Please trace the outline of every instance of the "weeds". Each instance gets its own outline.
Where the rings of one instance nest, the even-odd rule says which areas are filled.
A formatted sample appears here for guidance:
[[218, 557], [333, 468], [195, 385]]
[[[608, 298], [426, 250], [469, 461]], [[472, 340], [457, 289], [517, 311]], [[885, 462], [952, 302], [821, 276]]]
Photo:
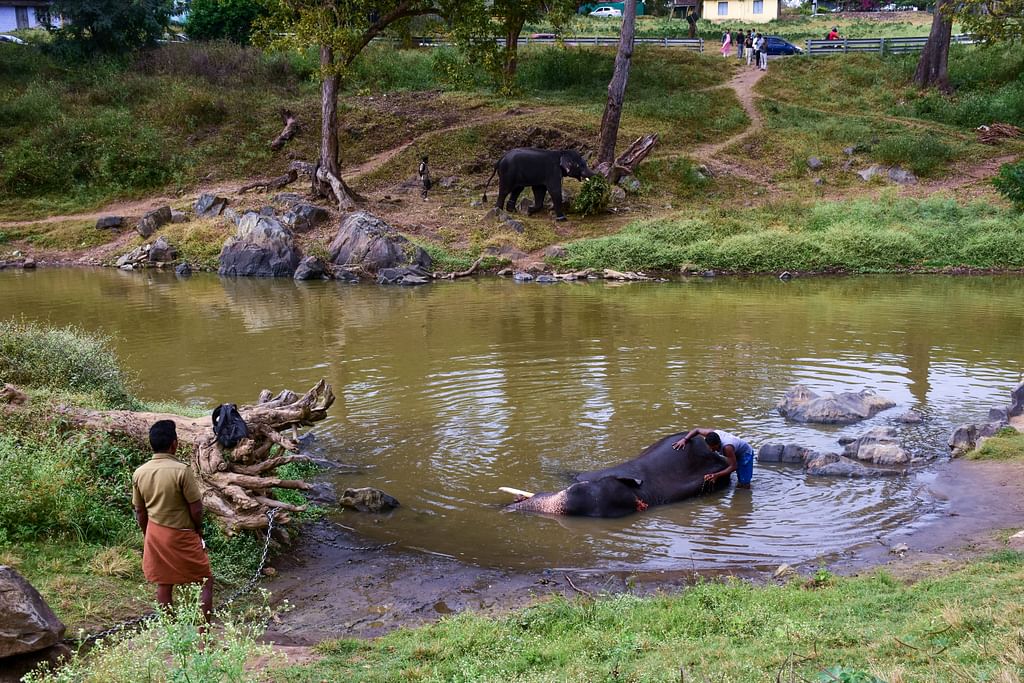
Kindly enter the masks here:
[[1024, 161], [1015, 163], [1002, 165], [998, 173], [992, 180], [993, 184], [1002, 195], [1012, 202], [1018, 211], [1024, 211]]

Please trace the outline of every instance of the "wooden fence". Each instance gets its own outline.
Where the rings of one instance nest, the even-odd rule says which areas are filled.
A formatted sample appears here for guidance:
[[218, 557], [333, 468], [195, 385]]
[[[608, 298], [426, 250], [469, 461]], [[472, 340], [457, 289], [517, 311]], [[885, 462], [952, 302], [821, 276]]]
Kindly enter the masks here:
[[[854, 53], [870, 53], [882, 55], [891, 54], [903, 54], [922, 51], [927, 41], [927, 37], [893, 37], [886, 38], [845, 39], [839, 40], [808, 40], [805, 54], [809, 56], [815, 56]], [[950, 41], [954, 44], [971, 44], [975, 41], [968, 35], [954, 35]]]

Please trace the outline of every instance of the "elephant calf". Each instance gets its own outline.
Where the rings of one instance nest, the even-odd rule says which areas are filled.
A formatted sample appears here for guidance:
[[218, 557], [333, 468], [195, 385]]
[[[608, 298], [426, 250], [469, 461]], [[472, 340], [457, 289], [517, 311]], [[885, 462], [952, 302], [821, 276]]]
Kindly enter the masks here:
[[548, 150], [533, 148], [517, 148], [509, 151], [498, 161], [485, 187], [483, 202], [487, 201], [486, 190], [497, 173], [499, 181], [497, 208], [515, 211], [519, 196], [526, 187], [531, 187], [534, 194], [534, 204], [527, 212], [531, 215], [542, 210], [545, 194], [550, 192], [557, 220], [562, 221], [566, 219], [562, 204], [562, 178], [567, 176], [582, 180], [594, 175], [580, 154], [573, 150]]
[[576, 482], [559, 492], [530, 494], [519, 492], [524, 497], [506, 508], [510, 510], [597, 517], [621, 517], [651, 506], [673, 503], [698, 494], [727, 486], [730, 478], [722, 478], [712, 483], [704, 483], [704, 475], [723, 470], [727, 465], [726, 459], [712, 451], [700, 436], [694, 437], [680, 450], [674, 450], [671, 445], [684, 435], [680, 433], [663, 438], [643, 451], [637, 458], [617, 466], [576, 475]]

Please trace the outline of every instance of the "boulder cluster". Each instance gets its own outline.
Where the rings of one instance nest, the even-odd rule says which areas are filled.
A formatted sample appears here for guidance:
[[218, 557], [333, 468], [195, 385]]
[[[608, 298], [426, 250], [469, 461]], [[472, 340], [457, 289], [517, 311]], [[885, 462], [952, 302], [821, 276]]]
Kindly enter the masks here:
[[41, 662], [53, 662], [70, 652], [63, 644], [65, 625], [60, 621], [35, 588], [12, 567], [0, 565], [0, 680], [17, 680]]

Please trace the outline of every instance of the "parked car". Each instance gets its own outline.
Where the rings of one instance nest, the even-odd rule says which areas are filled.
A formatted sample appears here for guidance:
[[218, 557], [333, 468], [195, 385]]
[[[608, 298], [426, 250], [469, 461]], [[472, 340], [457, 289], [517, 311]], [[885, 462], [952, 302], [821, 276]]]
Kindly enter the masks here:
[[0, 42], [4, 42], [16, 44], [20, 45], [24, 45], [27, 43], [22, 39], [12, 35], [0, 34]]
[[776, 36], [766, 36], [766, 51], [769, 56], [797, 55], [803, 53], [803, 49], [793, 44], [786, 40]]
[[608, 6], [600, 6], [589, 13], [589, 16], [596, 17], [604, 17], [613, 18], [622, 16], [622, 10]]

